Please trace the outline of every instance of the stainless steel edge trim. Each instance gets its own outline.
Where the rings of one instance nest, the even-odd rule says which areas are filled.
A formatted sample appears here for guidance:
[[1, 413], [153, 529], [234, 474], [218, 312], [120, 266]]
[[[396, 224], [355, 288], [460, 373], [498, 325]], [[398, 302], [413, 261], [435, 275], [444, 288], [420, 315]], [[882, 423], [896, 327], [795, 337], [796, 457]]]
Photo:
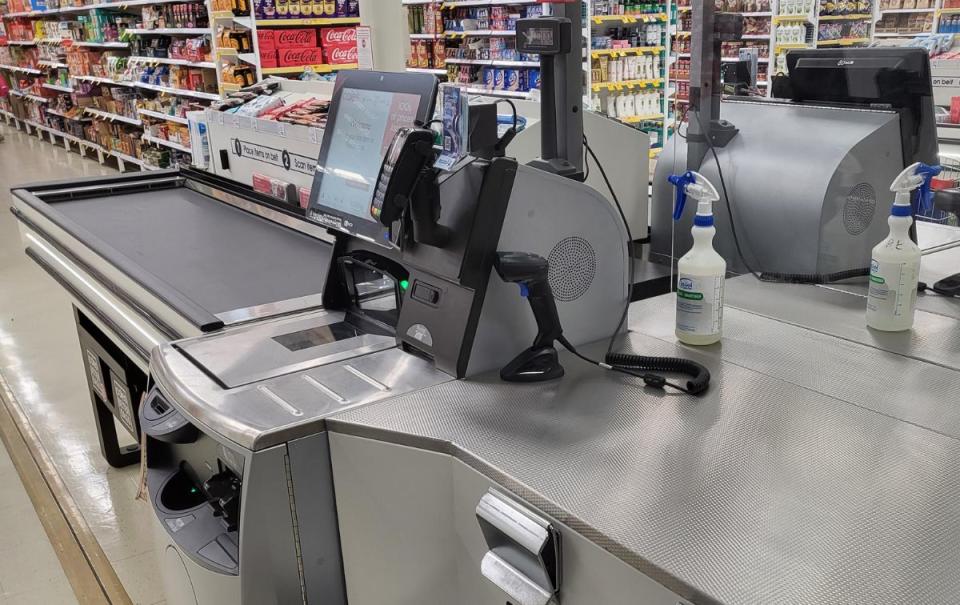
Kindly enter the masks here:
[[[155, 348], [151, 353], [149, 366], [151, 379], [168, 401], [175, 402], [176, 409], [203, 432], [219, 443], [224, 444], [233, 449], [241, 451], [255, 451], [256, 448], [250, 447], [225, 435], [224, 431], [218, 430], [210, 421], [209, 415], [196, 413], [204, 409], [201, 401], [182, 382], [175, 371], [171, 371], [162, 361], [163, 357], [162, 349], [172, 348], [172, 344], [166, 343]], [[192, 363], [184, 358], [184, 363], [194, 367]]]
[[212, 198], [293, 230], [331, 244], [334, 242], [334, 237], [327, 232], [326, 228], [303, 219], [297, 218], [232, 194], [192, 180], [186, 180], [185, 187]]
[[826, 109], [851, 112], [868, 113], [898, 114], [897, 110], [881, 108], [847, 107], [830, 105], [828, 102], [819, 103], [799, 104], [786, 100], [755, 101], [744, 98], [739, 98], [724, 96], [723, 101], [727, 103], [734, 103], [746, 105], [758, 105], [762, 106], [783, 105], [803, 109]]
[[32, 194], [41, 199], [47, 196], [88, 192], [111, 192], [117, 189], [125, 189], [143, 186], [152, 186], [158, 184], [170, 184], [176, 186], [183, 184], [183, 177], [167, 177], [151, 179], [138, 180], [116, 183], [63, 188], [64, 189], [43, 190], [33, 191]]
[[290, 299], [223, 312], [214, 315], [226, 325], [233, 325], [253, 320], [321, 308], [323, 296], [319, 293]]
[[104, 288], [138, 313], [148, 323], [171, 341], [183, 338], [176, 330], [158, 318], [154, 316], [130, 295], [115, 285], [101, 273], [76, 255], [48, 233], [30, 220], [19, 211], [13, 208], [16, 218], [25, 225], [45, 242], [49, 244], [91, 278], [100, 286]]
[[119, 325], [104, 313], [83, 294], [78, 290], [61, 274], [41, 256], [29, 246], [24, 252], [35, 262], [67, 291], [68, 295], [73, 298], [100, 321], [130, 349], [136, 352], [145, 364], [149, 363], [150, 353], [119, 327]]

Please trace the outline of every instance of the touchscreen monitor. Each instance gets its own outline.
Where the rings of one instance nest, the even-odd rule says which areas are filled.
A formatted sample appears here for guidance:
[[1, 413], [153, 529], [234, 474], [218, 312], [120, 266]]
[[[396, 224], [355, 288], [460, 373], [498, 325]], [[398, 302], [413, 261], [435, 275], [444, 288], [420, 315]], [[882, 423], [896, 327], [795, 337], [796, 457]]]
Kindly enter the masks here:
[[311, 220], [349, 234], [384, 243], [383, 228], [371, 213], [371, 205], [381, 164], [398, 128], [428, 122], [432, 116], [438, 82], [433, 75], [368, 72], [344, 72], [339, 75], [318, 160], [307, 216]]

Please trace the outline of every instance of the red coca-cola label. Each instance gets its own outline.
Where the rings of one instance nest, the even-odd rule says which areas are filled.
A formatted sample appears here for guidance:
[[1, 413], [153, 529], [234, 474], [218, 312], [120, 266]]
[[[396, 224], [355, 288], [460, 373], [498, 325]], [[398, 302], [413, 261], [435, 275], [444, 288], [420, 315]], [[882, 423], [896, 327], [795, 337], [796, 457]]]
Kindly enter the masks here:
[[357, 32], [355, 27], [335, 27], [331, 28], [322, 28], [322, 46], [326, 47], [331, 46], [337, 46], [341, 47], [348, 46], [355, 46], [357, 39]]
[[276, 48], [275, 35], [274, 30], [264, 29], [257, 30], [258, 46], [261, 50], [271, 50]]
[[279, 48], [300, 48], [317, 47], [317, 41], [316, 30], [312, 29], [289, 29], [276, 32], [276, 46]]
[[278, 52], [278, 61], [280, 66], [300, 66], [313, 65], [322, 63], [322, 57], [321, 48], [281, 48]]
[[261, 48], [260, 51], [260, 57], [261, 67], [278, 67], [278, 56], [276, 50], [265, 50]]
[[358, 50], [356, 46], [351, 47], [335, 47], [331, 49], [325, 49], [324, 55], [328, 64], [354, 64], [358, 62]]

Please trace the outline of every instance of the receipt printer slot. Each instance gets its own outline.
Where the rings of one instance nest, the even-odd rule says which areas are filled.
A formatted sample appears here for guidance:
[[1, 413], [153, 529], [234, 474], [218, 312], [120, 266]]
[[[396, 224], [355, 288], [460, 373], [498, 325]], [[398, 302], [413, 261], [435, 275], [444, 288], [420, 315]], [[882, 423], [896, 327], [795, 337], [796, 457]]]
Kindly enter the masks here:
[[414, 284], [411, 294], [412, 298], [420, 302], [430, 305], [437, 305], [440, 298], [440, 290], [430, 285], [418, 280]]

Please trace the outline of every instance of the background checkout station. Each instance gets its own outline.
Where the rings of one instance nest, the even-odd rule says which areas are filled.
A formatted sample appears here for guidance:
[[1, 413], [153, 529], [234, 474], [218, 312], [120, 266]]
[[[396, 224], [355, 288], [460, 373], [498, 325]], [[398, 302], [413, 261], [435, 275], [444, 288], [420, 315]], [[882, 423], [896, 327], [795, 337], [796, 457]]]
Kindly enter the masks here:
[[[583, 116], [571, 25], [580, 18], [577, 3], [560, 5], [554, 18], [523, 20], [517, 32], [546, 63], [541, 127], [516, 138], [518, 150], [539, 140], [537, 156], [521, 163], [496, 133], [496, 105], [472, 105], [466, 155], [444, 171], [434, 169], [433, 133], [423, 128], [437, 111], [437, 82], [431, 75], [344, 71], [337, 79], [306, 213], [285, 208], [222, 176], [194, 169], [34, 185], [13, 191], [26, 252], [71, 293], [104, 457], [117, 466], [144, 458], [148, 497], [165, 550], [162, 571], [168, 603], [532, 604], [957, 602], [960, 598], [960, 550], [954, 529], [960, 522], [960, 415], [951, 404], [960, 370], [960, 309], [945, 295], [920, 294], [912, 330], [881, 333], [865, 327], [864, 279], [819, 285], [764, 282], [748, 275], [727, 280], [722, 342], [702, 348], [682, 345], [675, 335], [675, 293], [632, 302], [636, 269], [615, 184], [628, 176], [581, 182], [592, 120]], [[936, 162], [936, 138], [928, 136], [929, 62], [910, 50], [791, 53], [793, 98], [763, 103], [760, 120], [741, 118], [743, 99], [720, 99], [718, 52], [726, 18], [709, 7], [695, 9], [693, 90], [716, 91], [693, 102], [691, 130], [664, 150], [656, 181], [693, 169], [718, 183], [716, 247], [729, 259], [767, 273], [807, 278], [862, 270], [885, 232], [890, 182], [914, 161]], [[926, 247], [920, 278], [930, 285], [957, 271], [956, 238], [921, 224], [915, 232]], [[659, 246], [658, 217], [674, 208], [674, 191], [657, 185], [652, 202], [652, 251]], [[762, 125], [767, 119], [787, 122], [796, 138], [771, 151]], [[911, 102], [876, 84], [878, 72], [910, 81]], [[805, 178], [788, 184], [770, 164], [787, 155]], [[837, 86], [829, 96], [810, 97], [805, 82], [827, 74]], [[145, 451], [119, 445], [113, 417], [144, 445]], [[681, 252], [692, 211], [673, 230]], [[831, 126], [838, 139], [813, 139], [811, 129]]]

